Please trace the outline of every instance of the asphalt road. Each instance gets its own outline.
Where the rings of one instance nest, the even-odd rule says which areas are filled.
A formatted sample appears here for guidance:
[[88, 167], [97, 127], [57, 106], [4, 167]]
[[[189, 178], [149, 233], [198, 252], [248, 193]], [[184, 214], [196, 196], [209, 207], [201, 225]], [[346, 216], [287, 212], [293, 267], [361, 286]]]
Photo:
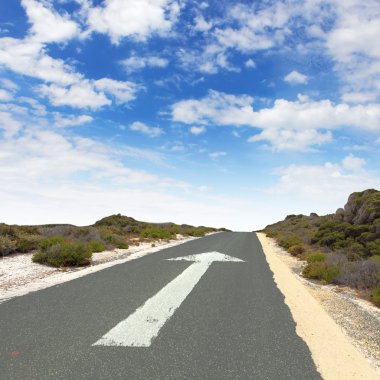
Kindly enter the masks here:
[[[257, 237], [254, 233], [220, 233], [196, 240], [146, 256], [140, 259], [115, 266], [75, 280], [8, 301], [0, 305], [0, 376], [1, 380], [14, 379], [174, 379], [280, 379], [320, 379], [307, 345], [296, 335], [295, 324], [280, 292], [276, 286]], [[143, 347], [92, 346], [120, 322], [124, 320], [194, 263], [186, 261], [167, 261], [166, 259], [206, 252], [217, 251], [240, 259], [245, 262], [213, 262], [171, 317], [162, 327], [150, 346]]]

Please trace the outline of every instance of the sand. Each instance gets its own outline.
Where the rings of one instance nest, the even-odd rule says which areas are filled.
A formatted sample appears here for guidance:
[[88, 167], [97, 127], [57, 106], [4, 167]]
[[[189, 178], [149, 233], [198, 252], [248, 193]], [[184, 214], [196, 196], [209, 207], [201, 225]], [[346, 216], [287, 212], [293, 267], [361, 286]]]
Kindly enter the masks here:
[[325, 380], [365, 380], [380, 379], [380, 377], [363, 354], [356, 349], [338, 325], [334, 321], [291, 270], [280, 258], [272, 239], [267, 238], [264, 233], [257, 233], [258, 237], [262, 245], [268, 263], [274, 275], [274, 279], [279, 289], [285, 297], [285, 302], [289, 308], [296, 324], [296, 333], [307, 343], [318, 370]]

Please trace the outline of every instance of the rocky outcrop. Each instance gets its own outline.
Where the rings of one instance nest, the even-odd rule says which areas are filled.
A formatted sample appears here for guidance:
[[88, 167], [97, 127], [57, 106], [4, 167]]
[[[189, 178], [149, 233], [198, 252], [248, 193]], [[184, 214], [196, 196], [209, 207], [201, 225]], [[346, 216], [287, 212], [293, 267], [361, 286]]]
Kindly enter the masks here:
[[380, 191], [373, 189], [369, 189], [362, 192], [358, 192], [352, 193], [349, 197], [347, 202], [343, 209], [338, 209], [336, 213], [336, 218], [341, 220], [347, 222], [357, 225], [362, 224], [367, 224], [372, 223], [375, 219], [380, 218]]

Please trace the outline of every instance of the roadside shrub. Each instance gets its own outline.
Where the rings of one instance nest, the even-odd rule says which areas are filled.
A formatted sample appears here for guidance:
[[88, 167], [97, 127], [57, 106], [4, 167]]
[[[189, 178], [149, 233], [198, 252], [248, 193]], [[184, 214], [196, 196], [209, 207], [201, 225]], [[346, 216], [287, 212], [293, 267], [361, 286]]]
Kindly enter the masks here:
[[339, 276], [337, 276], [336, 281], [339, 284], [353, 287], [360, 290], [365, 290], [372, 289], [380, 285], [380, 261], [374, 260], [360, 260], [362, 261], [350, 262], [343, 266], [341, 266], [341, 270]]
[[40, 239], [40, 237], [36, 235], [31, 235], [23, 234], [18, 237], [17, 246], [17, 251], [23, 253], [31, 252], [32, 251], [38, 248]]
[[372, 301], [375, 305], [380, 306], [380, 285], [374, 289], [372, 293], [371, 299]]
[[325, 262], [321, 262], [317, 261], [317, 262], [308, 263], [302, 272], [302, 275], [307, 278], [314, 279], [322, 280], [326, 283], [332, 283], [335, 278], [339, 275], [339, 271], [338, 267], [332, 266]]
[[174, 237], [170, 230], [161, 228], [153, 227], [148, 227], [139, 234], [143, 238], [162, 239], [170, 239]]
[[7, 255], [12, 253], [16, 251], [17, 246], [16, 241], [7, 236], [0, 236], [0, 255]]
[[305, 248], [303, 246], [299, 245], [292, 245], [288, 250], [291, 255], [296, 256], [300, 255], [305, 252]]
[[278, 244], [283, 248], [288, 249], [293, 246], [302, 244], [303, 240], [296, 236], [289, 236], [287, 237], [281, 238]]
[[279, 234], [273, 231], [270, 231], [264, 230], [265, 234], [266, 232], [267, 237], [272, 238], [278, 237], [276, 236]]
[[39, 245], [39, 249], [43, 252], [46, 252], [49, 248], [53, 246], [64, 242], [65, 241], [64, 237], [60, 236], [53, 236], [44, 239], [40, 241]]
[[171, 226], [169, 229], [169, 230], [172, 235], [176, 235], [181, 233], [180, 227], [178, 226]]
[[126, 242], [120, 242], [117, 244], [117, 248], [122, 249], [128, 249], [129, 247], [128, 243]]
[[32, 258], [33, 262], [48, 264], [55, 267], [70, 266], [82, 266], [90, 264], [92, 255], [91, 248], [89, 244], [67, 240], [66, 240], [61, 237], [55, 237], [55, 239], [51, 238], [46, 239], [40, 243], [40, 249]]
[[318, 241], [319, 244], [329, 246], [337, 242], [341, 241], [345, 239], [345, 235], [344, 232], [337, 232], [333, 231], [335, 232], [330, 232], [323, 235]]
[[366, 247], [367, 247], [368, 254], [371, 256], [378, 255], [380, 255], [380, 239], [377, 239], [373, 241], [367, 243]]
[[307, 261], [309, 264], [312, 263], [318, 262], [322, 262], [326, 261], [326, 255], [323, 253], [315, 253], [313, 254], [312, 254], [307, 257]]
[[376, 240], [377, 236], [375, 233], [369, 232], [364, 232], [358, 237], [358, 241], [363, 244], [367, 243], [368, 242]]
[[105, 246], [102, 242], [94, 240], [87, 243], [93, 253], [97, 252], [101, 252], [105, 250]]
[[190, 228], [192, 229], [187, 229], [185, 232], [185, 234], [190, 236], [197, 237], [201, 237], [205, 236], [205, 235], [207, 231], [205, 229], [201, 228]]
[[116, 214], [103, 218], [95, 223], [95, 227], [102, 226], [114, 226], [120, 228], [130, 227], [132, 228], [139, 225], [141, 223], [130, 217], [125, 216], [120, 214]]

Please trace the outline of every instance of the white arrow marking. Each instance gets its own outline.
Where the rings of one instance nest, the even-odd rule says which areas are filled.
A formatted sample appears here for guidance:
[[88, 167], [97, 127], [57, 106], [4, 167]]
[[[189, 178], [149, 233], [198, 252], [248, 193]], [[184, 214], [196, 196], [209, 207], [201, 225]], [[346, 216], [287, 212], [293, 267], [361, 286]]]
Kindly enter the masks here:
[[178, 276], [145, 303], [126, 319], [122, 321], [113, 328], [93, 345], [110, 346], [139, 347], [149, 347], [165, 323], [174, 313], [189, 294], [207, 270], [214, 261], [225, 262], [245, 262], [242, 260], [217, 252], [209, 252], [170, 259], [167, 259], [173, 261], [179, 260], [195, 262], [186, 269]]

